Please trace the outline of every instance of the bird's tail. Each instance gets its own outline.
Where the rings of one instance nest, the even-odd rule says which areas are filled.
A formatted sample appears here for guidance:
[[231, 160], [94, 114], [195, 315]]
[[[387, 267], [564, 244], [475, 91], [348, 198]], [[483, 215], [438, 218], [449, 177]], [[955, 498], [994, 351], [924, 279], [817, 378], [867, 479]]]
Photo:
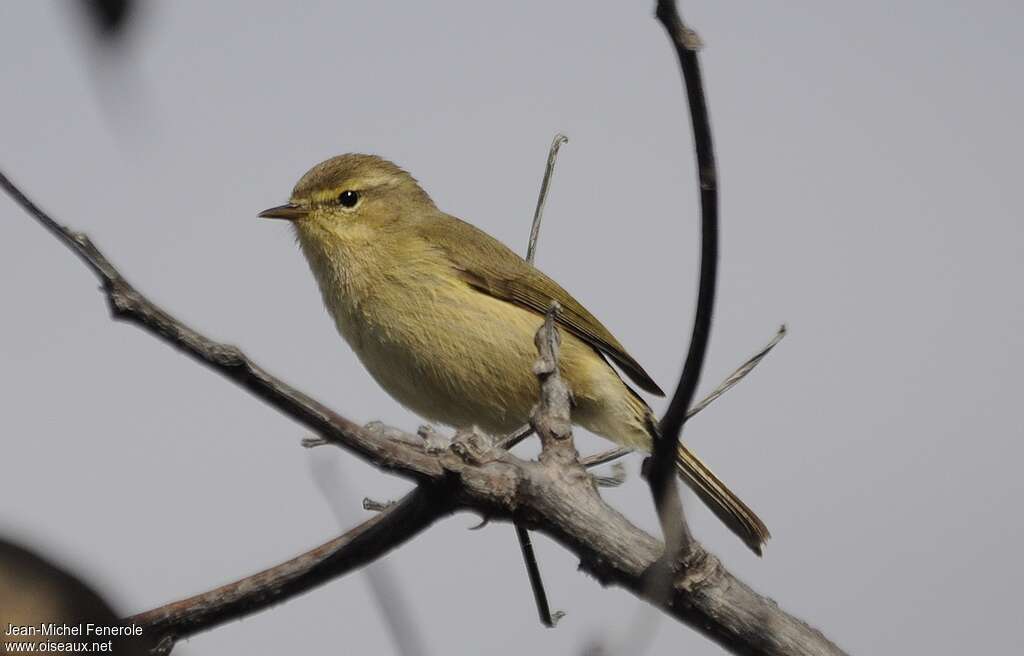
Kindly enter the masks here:
[[692, 452], [680, 442], [677, 453], [677, 468], [681, 478], [701, 499], [717, 517], [731, 529], [751, 549], [760, 556], [763, 545], [771, 535], [766, 526], [756, 514], [742, 501]]

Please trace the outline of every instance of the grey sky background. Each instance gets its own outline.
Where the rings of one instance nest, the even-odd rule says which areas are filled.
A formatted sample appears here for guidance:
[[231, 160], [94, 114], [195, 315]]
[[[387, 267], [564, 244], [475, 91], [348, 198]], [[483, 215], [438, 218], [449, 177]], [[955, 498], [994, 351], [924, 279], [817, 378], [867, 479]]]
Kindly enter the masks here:
[[[684, 3], [682, 9], [707, 44], [702, 57], [720, 165], [723, 233], [719, 304], [703, 386], [709, 389], [787, 323], [791, 333], [753, 375], [691, 423], [687, 440], [766, 521], [774, 537], [759, 560], [688, 495], [693, 530], [742, 578], [856, 654], [1011, 652], [1020, 647], [1022, 457], [1019, 372], [1024, 360], [1024, 230], [1021, 226], [1021, 3], [868, 2]], [[440, 206], [523, 251], [548, 144], [556, 130], [567, 133], [541, 236], [537, 263], [590, 307], [666, 389], [681, 369], [696, 288], [698, 215], [688, 118], [676, 60], [649, 2], [334, 3], [149, 2], [120, 61], [92, 49], [69, 2], [6, 2], [0, 8], [3, 170], [60, 220], [88, 233], [139, 288], [197, 329], [240, 346], [267, 368], [358, 421], [379, 419], [411, 429], [420, 422], [379, 389], [336, 333], [286, 225], [256, 220], [257, 211], [285, 200], [298, 177], [319, 160], [350, 150], [378, 153], [412, 171]], [[305, 430], [132, 326], [112, 324], [94, 278], [61, 246], [5, 198], [0, 249], [0, 392], [5, 423], [0, 445], [0, 533], [40, 549], [94, 581], [128, 614], [253, 573], [325, 541], [341, 530], [311, 474], [310, 459], [324, 459], [342, 475], [352, 522], [363, 516], [361, 498], [396, 498], [407, 486], [334, 449], [312, 454], [298, 446]], [[580, 574], [573, 556], [541, 535], [534, 539], [553, 606], [569, 613], [556, 630], [540, 628], [511, 527], [501, 523], [470, 533], [475, 516], [450, 518], [387, 558], [433, 654], [578, 653], [594, 640], [620, 640], [643, 605]], [[198, 636], [181, 647], [181, 654], [394, 653], [364, 576], [357, 573], [267, 612]], [[650, 654], [718, 654], [720, 649], [680, 624], [661, 620]], [[627, 484], [605, 495], [643, 527], [657, 529], [635, 457]], [[580, 436], [583, 451], [601, 448], [598, 438]]]

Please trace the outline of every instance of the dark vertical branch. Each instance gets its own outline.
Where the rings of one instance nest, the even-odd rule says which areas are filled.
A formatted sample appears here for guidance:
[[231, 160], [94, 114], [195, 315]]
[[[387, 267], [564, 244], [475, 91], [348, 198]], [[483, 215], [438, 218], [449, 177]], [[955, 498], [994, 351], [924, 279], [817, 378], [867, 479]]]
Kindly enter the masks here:
[[540, 622], [548, 628], [553, 628], [562, 613], [557, 613], [553, 617], [550, 607], [528, 530], [519, 523], [515, 523], [514, 527], [519, 542], [524, 563], [526, 567]]
[[[717, 172], [708, 114], [697, 53], [700, 43], [695, 34], [684, 25], [672, 1], [663, 0], [658, 3], [657, 15], [673, 40], [681, 66], [689, 104], [694, 138], [700, 188], [702, 241], [700, 277], [696, 313], [688, 352], [679, 384], [659, 427], [664, 437], [671, 438], [678, 435], [685, 421], [700, 378], [709, 338], [714, 306], [717, 277], [718, 247], [718, 209]], [[674, 444], [657, 448], [656, 452], [675, 453]]]
[[695, 146], [700, 187], [702, 248], [698, 300], [689, 347], [680, 380], [669, 406], [658, 427], [662, 438], [655, 442], [648, 472], [648, 478], [665, 537], [667, 550], [671, 553], [683, 549], [691, 542], [678, 498], [674, 475], [677, 443], [698, 383], [705, 358], [712, 320], [717, 277], [718, 233], [717, 175], [710, 127], [697, 53], [699, 42], [695, 34], [684, 25], [672, 0], [659, 0], [656, 14], [668, 33], [676, 49], [685, 82]]
[[105, 42], [111, 42], [122, 37], [132, 18], [137, 9], [135, 0], [80, 0], [79, 2], [84, 16], [95, 30], [98, 37]]

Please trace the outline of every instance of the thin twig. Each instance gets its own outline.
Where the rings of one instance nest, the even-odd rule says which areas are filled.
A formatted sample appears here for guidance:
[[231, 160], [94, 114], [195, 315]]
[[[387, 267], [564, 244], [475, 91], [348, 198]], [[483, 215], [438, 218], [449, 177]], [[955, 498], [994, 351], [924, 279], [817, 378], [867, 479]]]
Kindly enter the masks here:
[[622, 447], [609, 449], [580, 459], [580, 464], [586, 468], [592, 468], [606, 463], [611, 462], [630, 454], [634, 452], [633, 449]]
[[769, 343], [760, 351], [745, 362], [738, 368], [717, 387], [689, 410], [686, 418], [688, 420], [705, 408], [749, 374], [780, 341], [787, 333], [786, 325], [782, 325]]
[[372, 512], [382, 512], [388, 510], [398, 502], [394, 500], [384, 501], [379, 501], [365, 496], [361, 504], [364, 510]]
[[[558, 618], [551, 615], [548, 599], [530, 537], [526, 528], [516, 522], [515, 529], [533, 593], [541, 623], [547, 627], [552, 628], [556, 625]], [[535, 259], [536, 249], [543, 215], [543, 211], [553, 174], [558, 152], [562, 144], [569, 142], [567, 137], [559, 133], [554, 137], [550, 147], [530, 233], [526, 261], [532, 265]], [[527, 425], [500, 440], [496, 446], [508, 450], [533, 433], [533, 426]]]
[[[783, 324], [769, 343], [735, 370], [716, 388], [688, 411], [687, 416], [687, 421], [704, 409], [747, 376], [781, 340], [786, 334], [786, 328]], [[632, 449], [621, 447], [604, 451], [581, 459], [581, 464], [588, 468], [607, 463], [632, 453]]]
[[560, 133], [554, 137], [550, 147], [544, 175], [542, 181], [531, 229], [526, 259], [529, 263], [533, 263], [542, 220], [543, 211], [545, 204], [559, 149], [564, 144], [568, 142], [568, 137]]
[[[624, 466], [620, 461], [612, 465], [610, 474], [604, 475], [593, 475], [594, 484], [600, 487], [610, 488], [622, 486], [626, 479], [626, 471]], [[582, 462], [580, 464], [584, 466]]]
[[527, 570], [540, 622], [546, 627], [553, 628], [564, 615], [562, 611], [551, 612], [532, 543], [528, 530], [519, 523], [515, 523], [514, 526], [521, 549], [522, 556]]
[[504, 450], [509, 450], [533, 434], [533, 430], [531, 426], [527, 424], [502, 437], [495, 442], [495, 447]]

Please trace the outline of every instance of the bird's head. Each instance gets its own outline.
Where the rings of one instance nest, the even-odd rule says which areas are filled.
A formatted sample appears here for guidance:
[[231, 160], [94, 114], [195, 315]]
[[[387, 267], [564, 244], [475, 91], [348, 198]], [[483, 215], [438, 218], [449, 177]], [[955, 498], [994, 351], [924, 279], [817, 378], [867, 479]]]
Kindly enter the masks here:
[[437, 210], [433, 202], [412, 176], [391, 162], [374, 155], [358, 154], [345, 154], [321, 162], [308, 171], [295, 186], [288, 203], [265, 210], [258, 215], [264, 218], [284, 219], [293, 222], [298, 233], [304, 239], [320, 240], [347, 239], [356, 235], [386, 229], [390, 226], [414, 220], [425, 211]]

